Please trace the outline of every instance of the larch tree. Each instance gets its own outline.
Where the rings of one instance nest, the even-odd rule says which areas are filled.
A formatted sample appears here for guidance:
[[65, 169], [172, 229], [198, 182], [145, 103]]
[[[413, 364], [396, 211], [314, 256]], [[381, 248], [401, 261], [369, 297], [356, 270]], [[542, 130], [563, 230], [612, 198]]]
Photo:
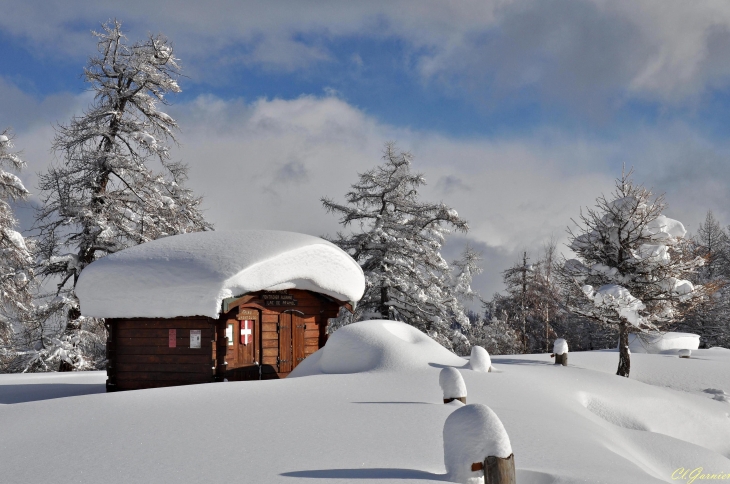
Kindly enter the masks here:
[[629, 332], [655, 330], [674, 321], [706, 294], [702, 286], [694, 286], [687, 278], [703, 264], [703, 259], [694, 255], [684, 227], [680, 222], [662, 215], [666, 205], [662, 196], [655, 197], [649, 190], [632, 182], [630, 171], [617, 180], [612, 198], [598, 197], [595, 208], [582, 211], [576, 230], [568, 229], [570, 247], [578, 257], [566, 261], [561, 267], [560, 273], [562, 285], [568, 294], [569, 310], [578, 315], [617, 328], [619, 333], [619, 361], [617, 375], [628, 377], [630, 372]]
[[13, 151], [13, 134], [8, 128], [0, 133], [0, 310], [0, 368], [4, 368], [14, 352], [14, 334], [30, 318], [33, 311], [32, 296], [33, 268], [32, 245], [16, 230], [18, 224], [10, 205], [11, 201], [24, 200], [29, 194], [20, 179], [14, 174], [5, 170], [20, 171], [25, 165], [18, 152]]
[[187, 176], [187, 166], [171, 160], [168, 144], [176, 141], [177, 122], [158, 108], [168, 103], [166, 95], [181, 92], [177, 82], [180, 70], [171, 42], [160, 34], [130, 45], [123, 33], [119, 22], [115, 20], [105, 23], [101, 32], [92, 32], [98, 40], [98, 55], [91, 57], [84, 71], [84, 78], [96, 98], [82, 115], [74, 117], [68, 124], [58, 126], [52, 148], [61, 161], [40, 176], [39, 183], [43, 204], [37, 214], [36, 227], [39, 233], [40, 275], [58, 279], [54, 309], [65, 309], [65, 323], [61, 336], [54, 339], [63, 351], [50, 353], [59, 355], [61, 370], [81, 369], [87, 367], [80, 348], [85, 320], [80, 314], [74, 290], [77, 279], [87, 265], [104, 256], [134, 245], [170, 235], [211, 229], [200, 211], [200, 199], [184, 186]]
[[450, 230], [468, 231], [467, 222], [459, 217], [456, 211], [442, 203], [428, 203], [420, 200], [418, 191], [425, 183], [423, 175], [411, 172], [412, 154], [398, 151], [393, 143], [386, 143], [382, 164], [359, 175], [359, 180], [346, 195], [346, 204], [340, 204], [323, 197], [322, 202], [327, 211], [340, 216], [340, 223], [345, 227], [352, 227], [356, 230], [348, 234], [339, 232], [333, 242], [349, 253], [362, 266], [366, 279], [366, 291], [358, 306], [357, 319], [379, 318], [404, 321], [426, 332], [443, 344], [450, 346], [453, 335], [452, 322], [469, 323], [454, 286], [454, 274], [439, 252]]
[[730, 273], [728, 266], [730, 260], [728, 235], [715, 218], [712, 211], [708, 211], [704, 222], [699, 225], [697, 232], [692, 239], [695, 253], [705, 259], [705, 265], [699, 269], [693, 281], [701, 284], [709, 291], [713, 292], [712, 296], [702, 300], [683, 320], [677, 324], [677, 330], [700, 334], [701, 344], [708, 347], [719, 345], [726, 346], [730, 343], [730, 288], [727, 283]]

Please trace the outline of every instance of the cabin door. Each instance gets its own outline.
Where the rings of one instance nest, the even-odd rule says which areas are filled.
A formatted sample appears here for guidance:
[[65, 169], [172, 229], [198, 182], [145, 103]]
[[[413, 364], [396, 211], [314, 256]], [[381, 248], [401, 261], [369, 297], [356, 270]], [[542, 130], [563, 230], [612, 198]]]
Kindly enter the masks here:
[[292, 311], [279, 314], [279, 373], [287, 373], [293, 370], [304, 358], [304, 337], [305, 325], [302, 313]]

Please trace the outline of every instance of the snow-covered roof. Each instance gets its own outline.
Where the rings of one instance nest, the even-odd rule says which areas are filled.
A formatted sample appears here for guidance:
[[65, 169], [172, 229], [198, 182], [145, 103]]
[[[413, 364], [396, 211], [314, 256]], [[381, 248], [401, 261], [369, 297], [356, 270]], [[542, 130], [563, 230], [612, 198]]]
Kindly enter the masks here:
[[333, 244], [318, 237], [291, 232], [260, 230], [200, 232], [167, 237], [129, 248], [103, 258], [86, 267], [79, 278], [76, 288], [82, 315], [106, 318], [200, 316], [217, 317], [224, 299], [259, 290], [303, 289], [318, 292], [343, 301], [357, 302], [364, 292], [365, 282], [361, 268], [348, 254]]

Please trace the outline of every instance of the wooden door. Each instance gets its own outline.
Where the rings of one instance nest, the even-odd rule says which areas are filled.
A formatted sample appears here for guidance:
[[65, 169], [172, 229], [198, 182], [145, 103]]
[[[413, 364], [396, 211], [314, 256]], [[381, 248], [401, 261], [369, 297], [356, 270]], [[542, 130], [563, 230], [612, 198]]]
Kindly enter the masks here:
[[291, 371], [293, 367], [292, 334], [292, 313], [281, 313], [279, 316], [279, 352], [278, 373], [287, 373]]
[[306, 325], [303, 316], [298, 314], [292, 314], [292, 326], [293, 336], [292, 340], [293, 354], [293, 368], [303, 361], [305, 357], [305, 331]]

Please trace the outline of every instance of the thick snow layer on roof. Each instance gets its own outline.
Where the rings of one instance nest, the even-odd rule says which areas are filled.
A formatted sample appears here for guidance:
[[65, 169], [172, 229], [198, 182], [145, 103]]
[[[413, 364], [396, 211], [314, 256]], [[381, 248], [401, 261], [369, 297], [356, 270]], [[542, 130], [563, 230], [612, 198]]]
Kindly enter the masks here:
[[329, 242], [317, 237], [292, 232], [258, 230], [191, 233], [163, 238], [112, 254], [89, 265], [81, 274], [76, 289], [83, 315], [108, 318], [135, 317], [218, 316], [223, 299], [254, 291], [296, 289], [316, 291], [343, 301], [358, 301], [364, 292], [365, 282], [361, 268], [348, 254]]

